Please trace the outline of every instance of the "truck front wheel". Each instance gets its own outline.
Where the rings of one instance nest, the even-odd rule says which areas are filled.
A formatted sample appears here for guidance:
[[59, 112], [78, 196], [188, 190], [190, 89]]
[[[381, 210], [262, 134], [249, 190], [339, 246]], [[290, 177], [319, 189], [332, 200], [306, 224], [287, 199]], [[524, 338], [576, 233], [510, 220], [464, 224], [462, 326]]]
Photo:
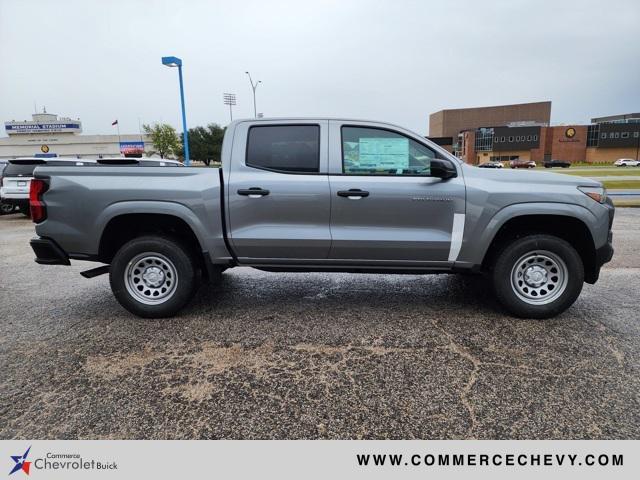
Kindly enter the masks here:
[[580, 294], [584, 280], [584, 267], [580, 256], [572, 246], [564, 240], [550, 235], [537, 234], [520, 238], [507, 245], [497, 258], [493, 270], [493, 282], [497, 298], [509, 312], [519, 317], [542, 319], [553, 317], [563, 312], [573, 304]]
[[131, 313], [146, 318], [157, 318], [173, 316], [192, 298], [197, 286], [197, 269], [190, 251], [180, 243], [172, 239], [158, 236], [146, 236], [133, 239], [120, 248], [112, 260], [110, 271], [110, 280], [111, 288], [118, 302]]

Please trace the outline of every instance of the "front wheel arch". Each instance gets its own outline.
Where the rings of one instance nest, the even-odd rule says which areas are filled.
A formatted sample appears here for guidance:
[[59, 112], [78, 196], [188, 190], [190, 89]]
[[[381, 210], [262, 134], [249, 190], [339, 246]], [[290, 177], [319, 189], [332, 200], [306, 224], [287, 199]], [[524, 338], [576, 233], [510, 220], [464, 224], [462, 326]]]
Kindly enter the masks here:
[[509, 219], [503, 224], [493, 238], [486, 251], [481, 264], [483, 271], [490, 271], [498, 253], [511, 241], [531, 234], [546, 234], [560, 238], [570, 243], [577, 251], [584, 266], [584, 275], [586, 283], [594, 283], [598, 277], [598, 268], [596, 264], [596, 251], [592, 235], [586, 224], [578, 218], [564, 215], [534, 214], [517, 216]]

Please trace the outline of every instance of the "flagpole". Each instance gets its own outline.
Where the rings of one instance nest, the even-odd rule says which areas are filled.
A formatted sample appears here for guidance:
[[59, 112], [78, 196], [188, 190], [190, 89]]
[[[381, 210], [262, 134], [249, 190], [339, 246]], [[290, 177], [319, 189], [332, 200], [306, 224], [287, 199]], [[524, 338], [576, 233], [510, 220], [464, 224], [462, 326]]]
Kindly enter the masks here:
[[122, 153], [121, 148], [121, 141], [119, 125], [119, 121], [117, 119], [116, 123], [118, 135], [118, 147], [119, 155], [123, 154]]

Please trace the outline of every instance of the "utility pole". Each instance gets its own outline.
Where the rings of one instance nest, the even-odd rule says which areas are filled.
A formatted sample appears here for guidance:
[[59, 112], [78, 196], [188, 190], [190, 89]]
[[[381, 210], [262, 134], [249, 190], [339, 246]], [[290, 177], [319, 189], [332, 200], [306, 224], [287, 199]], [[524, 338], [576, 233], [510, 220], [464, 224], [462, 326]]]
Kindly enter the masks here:
[[260, 80], [254, 83], [250, 74], [247, 70], [245, 73], [249, 76], [249, 78], [253, 93], [254, 113], [254, 117], [257, 118], [256, 99], [256, 89], [259, 84], [262, 83]]
[[232, 106], [236, 106], [236, 95], [231, 93], [225, 93], [224, 92], [223, 97], [224, 104], [229, 106], [230, 118], [231, 123], [233, 121], [232, 110]]

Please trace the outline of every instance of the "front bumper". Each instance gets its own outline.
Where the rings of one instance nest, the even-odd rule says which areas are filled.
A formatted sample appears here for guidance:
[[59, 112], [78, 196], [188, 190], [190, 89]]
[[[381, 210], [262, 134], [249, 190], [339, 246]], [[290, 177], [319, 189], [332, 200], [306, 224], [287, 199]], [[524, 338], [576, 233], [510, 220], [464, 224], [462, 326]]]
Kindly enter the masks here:
[[596, 264], [598, 269], [602, 267], [604, 264], [609, 262], [612, 258], [614, 253], [614, 249], [611, 242], [611, 231], [609, 237], [609, 242], [596, 250]]
[[50, 265], [70, 265], [70, 261], [68, 256], [60, 246], [53, 240], [46, 238], [37, 237], [30, 240], [30, 244], [36, 256], [35, 262], [39, 264]]

